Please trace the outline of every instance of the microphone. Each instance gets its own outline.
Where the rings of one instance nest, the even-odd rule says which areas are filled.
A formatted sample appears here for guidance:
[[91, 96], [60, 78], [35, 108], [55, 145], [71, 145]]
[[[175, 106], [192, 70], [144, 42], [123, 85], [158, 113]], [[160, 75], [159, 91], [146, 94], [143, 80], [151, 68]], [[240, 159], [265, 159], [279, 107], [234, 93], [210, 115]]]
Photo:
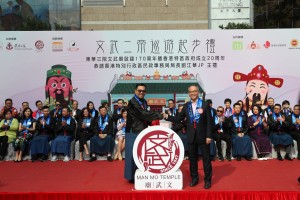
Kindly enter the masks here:
[[300, 177], [298, 177], [298, 181], [300, 184]]

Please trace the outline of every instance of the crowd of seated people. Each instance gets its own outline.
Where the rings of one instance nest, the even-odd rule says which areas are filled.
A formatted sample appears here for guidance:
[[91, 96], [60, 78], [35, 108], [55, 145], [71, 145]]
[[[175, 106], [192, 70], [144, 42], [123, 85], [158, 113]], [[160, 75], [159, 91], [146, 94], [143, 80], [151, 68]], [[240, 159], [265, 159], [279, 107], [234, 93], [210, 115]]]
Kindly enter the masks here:
[[[122, 153], [125, 147], [125, 133], [127, 114], [125, 103], [123, 99], [118, 100], [116, 109], [112, 112], [109, 109], [108, 103], [102, 104], [97, 111], [93, 102], [89, 101], [84, 108], [78, 109], [78, 101], [73, 100], [71, 107], [62, 107], [59, 101], [55, 101], [55, 108], [52, 110], [40, 101], [36, 101], [36, 110], [32, 111], [28, 102], [23, 102], [20, 110], [14, 109], [12, 99], [6, 99], [4, 107], [0, 110], [0, 161], [4, 159], [7, 154], [9, 144], [11, 144], [15, 152], [14, 162], [21, 162], [25, 155], [30, 155], [32, 162], [49, 160], [49, 156], [51, 156], [51, 161], [57, 161], [61, 154], [63, 157], [63, 161], [67, 162], [71, 159], [71, 143], [78, 140], [79, 148], [79, 161], [84, 161], [84, 152], [89, 158], [89, 162], [97, 161], [97, 155], [106, 155], [108, 161], [118, 160], [123, 161]], [[270, 156], [272, 152], [272, 147], [277, 153], [277, 159], [281, 161], [285, 159], [292, 161], [291, 150], [294, 144], [293, 139], [297, 142], [298, 152], [297, 159], [300, 160], [300, 105], [295, 105], [291, 110], [290, 103], [286, 100], [281, 103], [276, 105], [273, 98], [268, 98], [268, 104], [263, 106], [261, 101], [256, 101], [248, 111], [244, 108], [243, 101], [238, 101], [232, 105], [232, 100], [228, 98], [224, 100], [224, 106], [218, 106], [214, 108], [211, 100], [207, 100], [211, 110], [211, 127], [214, 142], [210, 144], [211, 158], [214, 161], [216, 152], [219, 160], [222, 161], [226, 160], [231, 161], [233, 156], [239, 162], [243, 158], [248, 161], [252, 160], [254, 149], [256, 152], [259, 160], [267, 160]], [[183, 142], [185, 150], [185, 158], [188, 159], [186, 128], [186, 121], [184, 120], [179, 123], [175, 123], [171, 124], [171, 128], [179, 135]], [[177, 108], [173, 99], [169, 99], [166, 111], [170, 115], [176, 115], [181, 112], [182, 104]], [[221, 143], [223, 140], [226, 144], [225, 157], [223, 156]], [[118, 141], [114, 155], [115, 141]], [[282, 150], [285, 150], [285, 156], [281, 155]]]
[[[71, 143], [78, 140], [79, 146], [79, 161], [83, 161], [83, 151], [90, 157], [89, 162], [95, 161], [97, 155], [107, 155], [107, 161], [113, 161], [112, 155], [115, 143], [115, 136], [119, 142], [119, 145], [115, 159], [122, 160], [122, 152], [124, 149], [125, 142], [124, 138], [125, 134], [124, 128], [126, 127], [126, 111], [123, 105], [125, 101], [121, 100], [119, 108], [115, 111], [114, 116], [108, 110], [108, 104], [105, 103], [96, 110], [93, 102], [89, 101], [84, 109], [78, 109], [78, 101], [73, 100], [71, 107], [62, 107], [59, 101], [55, 101], [55, 108], [51, 111], [48, 105], [43, 106], [42, 100], [36, 101], [37, 110], [32, 111], [28, 102], [23, 102], [20, 111], [13, 107], [13, 103], [12, 99], [6, 99], [5, 104], [0, 113], [0, 159], [2, 162], [7, 154], [9, 144], [12, 144], [15, 154], [14, 162], [21, 162], [25, 155], [30, 155], [32, 162], [39, 160], [42, 161], [47, 161], [50, 155], [53, 162], [58, 160], [59, 156], [63, 154], [63, 161], [67, 162], [71, 159]], [[113, 122], [118, 122], [117, 130], [120, 130], [115, 134], [113, 128]], [[88, 147], [88, 141], [91, 141]]]
[[[207, 100], [207, 104], [210, 106], [212, 119], [211, 120], [212, 124], [211, 129], [213, 133], [213, 140], [216, 141], [210, 144], [211, 158], [214, 161], [213, 146], [216, 145], [218, 154], [217, 156], [220, 161], [226, 160], [231, 161], [233, 156], [237, 161], [241, 161], [243, 157], [246, 161], [251, 161], [253, 156], [253, 146], [259, 160], [266, 160], [272, 157], [272, 147], [276, 151], [278, 160], [283, 161], [284, 159], [292, 161], [291, 150], [294, 144], [294, 140], [296, 141], [298, 154], [296, 159], [300, 160], [300, 110], [300, 106], [298, 104], [291, 108], [289, 101], [285, 100], [280, 104], [275, 104], [274, 99], [270, 97], [267, 102], [267, 105], [263, 105], [259, 100], [254, 103], [248, 111], [243, 104], [242, 99], [233, 104], [230, 98], [226, 98], [224, 101], [224, 106], [219, 106], [213, 108], [211, 100]], [[185, 121], [176, 124], [172, 124], [172, 128], [181, 138], [185, 146], [187, 145], [187, 141], [184, 136], [185, 126]], [[223, 140], [226, 144], [225, 159], [223, 155], [221, 143]], [[174, 100], [170, 99], [169, 102], [171, 106], [175, 107]], [[285, 150], [285, 156], [281, 155], [282, 150]], [[169, 111], [169, 114], [176, 114]], [[188, 151], [184, 154], [188, 155]]]

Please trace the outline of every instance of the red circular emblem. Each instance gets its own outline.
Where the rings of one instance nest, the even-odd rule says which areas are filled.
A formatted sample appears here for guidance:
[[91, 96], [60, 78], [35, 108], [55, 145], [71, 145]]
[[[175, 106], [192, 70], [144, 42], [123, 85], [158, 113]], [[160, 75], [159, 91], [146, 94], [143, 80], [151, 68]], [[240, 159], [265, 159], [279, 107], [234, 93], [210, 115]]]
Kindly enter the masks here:
[[138, 167], [141, 171], [159, 174], [163, 173], [172, 172], [176, 171], [180, 166], [183, 160], [184, 150], [182, 142], [178, 135], [175, 132], [168, 128], [160, 126], [154, 126], [146, 129], [139, 134], [134, 144], [133, 153], [135, 162]]
[[35, 47], [39, 50], [43, 49], [44, 48], [44, 44], [43, 41], [39, 40], [35, 42]]

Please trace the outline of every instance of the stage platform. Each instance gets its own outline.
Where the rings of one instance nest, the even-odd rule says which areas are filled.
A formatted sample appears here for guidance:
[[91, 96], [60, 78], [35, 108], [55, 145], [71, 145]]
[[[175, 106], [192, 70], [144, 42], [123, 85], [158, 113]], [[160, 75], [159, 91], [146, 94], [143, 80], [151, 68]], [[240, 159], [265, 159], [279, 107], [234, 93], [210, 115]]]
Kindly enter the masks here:
[[134, 190], [134, 186], [123, 178], [124, 161], [115, 161], [110, 163], [106, 161], [84, 162], [72, 161], [65, 163], [61, 161], [53, 162], [36, 162], [24, 161], [20, 163], [15, 163], [10, 161], [0, 162], [0, 200], [35, 200], [39, 199], [46, 200], [69, 200], [104, 199], [108, 200], [113, 199], [121, 200], [125, 199], [164, 200], [218, 199], [227, 200], [232, 200], [241, 199], [245, 200], [268, 199], [273, 200], [277, 199], [296, 200], [300, 200], [300, 185], [297, 180], [300, 175], [300, 160], [288, 161], [278, 161], [274, 159], [273, 160], [263, 161], [254, 160], [250, 162], [243, 160], [240, 163], [234, 160], [230, 162], [226, 161], [222, 162], [218, 161], [213, 162], [213, 171], [212, 188], [208, 190], [204, 190], [202, 160], [199, 161], [199, 172], [201, 176], [200, 183], [194, 188], [189, 187], [190, 178], [189, 175], [189, 165], [188, 161], [184, 161], [181, 167], [184, 177], [183, 190], [173, 191], [138, 191]]

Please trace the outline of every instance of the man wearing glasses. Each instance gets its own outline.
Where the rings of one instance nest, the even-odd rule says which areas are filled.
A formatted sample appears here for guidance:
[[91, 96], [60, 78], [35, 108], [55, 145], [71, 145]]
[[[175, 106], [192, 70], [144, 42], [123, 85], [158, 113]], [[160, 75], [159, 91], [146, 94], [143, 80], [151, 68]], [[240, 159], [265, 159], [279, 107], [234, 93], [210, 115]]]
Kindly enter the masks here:
[[223, 115], [224, 111], [224, 108], [221, 106], [219, 106], [216, 111], [216, 115], [213, 116], [213, 130], [214, 139], [215, 139], [218, 152], [218, 157], [220, 161], [224, 161], [224, 158], [222, 152], [221, 146], [221, 142], [222, 140], [226, 142], [226, 156], [225, 158], [229, 161], [231, 161], [231, 148], [232, 144], [231, 140], [231, 136], [228, 132], [227, 124], [228, 122], [228, 118], [227, 118]]
[[146, 94], [146, 85], [142, 83], [138, 83], [135, 88], [135, 94], [133, 98], [129, 102], [127, 108], [127, 118], [125, 140], [126, 141], [125, 146], [125, 169], [124, 176], [129, 182], [134, 183], [134, 175], [137, 168], [134, 162], [133, 157], [132, 151], [135, 140], [138, 134], [150, 125], [153, 120], [159, 120], [163, 118], [162, 114], [156, 112], [152, 112], [147, 110], [147, 102], [144, 98]]
[[200, 147], [202, 153], [203, 161], [204, 175], [205, 173], [204, 179], [205, 183], [203, 188], [207, 189], [211, 188], [212, 168], [210, 157], [210, 152], [209, 145], [212, 140], [211, 125], [211, 113], [208, 107], [206, 102], [199, 98], [199, 88], [195, 85], [191, 85], [188, 89], [189, 96], [191, 100], [184, 104], [182, 111], [178, 116], [171, 116], [167, 114], [164, 114], [164, 118], [169, 121], [174, 122], [180, 122], [186, 118], [187, 124], [187, 131], [188, 143], [190, 166], [190, 173], [192, 180], [189, 187], [193, 187], [197, 185], [199, 180], [198, 167], [198, 147]]
[[56, 101], [55, 104], [55, 108], [50, 112], [50, 116], [57, 120], [58, 120], [58, 118], [62, 117], [62, 112], [61, 105], [59, 101]]

